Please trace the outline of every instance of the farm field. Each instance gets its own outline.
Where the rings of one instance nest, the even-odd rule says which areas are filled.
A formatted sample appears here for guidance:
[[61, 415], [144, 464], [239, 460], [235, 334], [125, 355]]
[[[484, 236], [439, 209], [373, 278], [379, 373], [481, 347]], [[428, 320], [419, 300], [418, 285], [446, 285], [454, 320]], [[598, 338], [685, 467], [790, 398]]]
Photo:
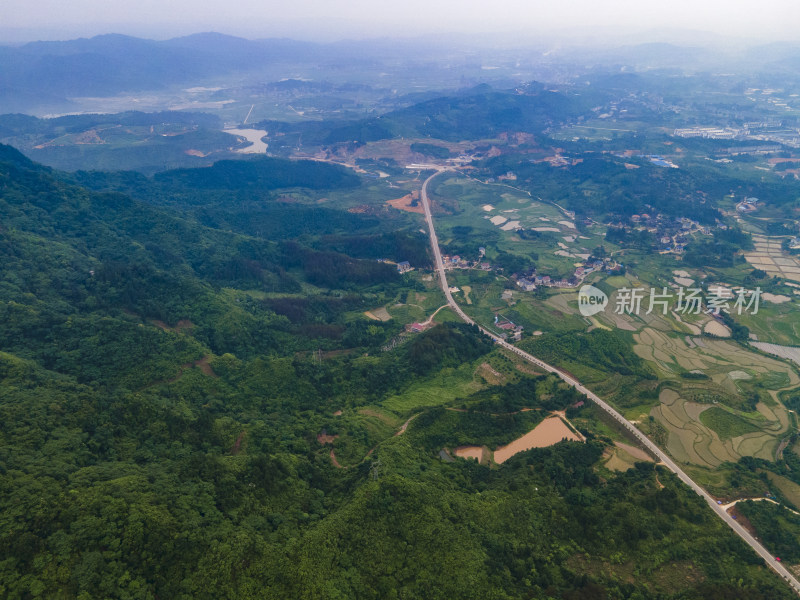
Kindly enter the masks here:
[[451, 402], [460, 397], [464, 397], [482, 388], [483, 385], [476, 376], [475, 372], [479, 365], [468, 363], [454, 369], [450, 368], [444, 369], [431, 379], [421, 380], [417, 382], [400, 395], [392, 396], [382, 402], [382, 407], [399, 414], [404, 414], [419, 408], [436, 406], [440, 406]]
[[[775, 399], [779, 390], [796, 387], [800, 382], [796, 373], [789, 365], [748, 351], [731, 342], [703, 337], [680, 336], [647, 328], [634, 335], [634, 352], [657, 367], [661, 379], [668, 382], [669, 387], [661, 391], [658, 404], [648, 413], [668, 431], [667, 448], [677, 460], [715, 468], [724, 461], [736, 462], [741, 456], [753, 456], [773, 461], [779, 441], [788, 433], [789, 419], [786, 408]], [[760, 396], [754, 410], [742, 400], [754, 391], [756, 385], [769, 392]]]
[[753, 267], [766, 271], [769, 275], [781, 277], [790, 280], [800, 282], [800, 260], [782, 251], [780, 239], [766, 237], [755, 233], [752, 237], [754, 247], [754, 251], [746, 252], [744, 256]]
[[[535, 261], [539, 272], [559, 277], [569, 275], [574, 271], [575, 263], [587, 259], [593, 249], [603, 243], [604, 227], [592, 226], [588, 232], [578, 232], [572, 215], [543, 200], [535, 198], [509, 184], [497, 183], [485, 183], [468, 177], [447, 177], [438, 182], [433, 191], [434, 207], [438, 198], [440, 205], [448, 207], [454, 214], [437, 215], [437, 226], [440, 230], [440, 241], [446, 245], [450, 240], [452, 229], [460, 226], [474, 228], [476, 238], [484, 231], [486, 239], [497, 240], [497, 248], [502, 251], [522, 256], [537, 256]], [[524, 237], [518, 234], [518, 229], [526, 230]], [[492, 260], [492, 253], [487, 253], [487, 259]]]
[[[779, 435], [786, 432], [787, 427], [778, 420], [770, 422], [764, 419], [761, 431], [754, 424], [749, 428], [745, 425], [731, 426], [730, 423], [751, 423], [730, 413], [726, 419], [720, 419], [716, 413], [712, 418], [703, 419], [702, 413], [715, 408], [719, 411], [725, 410], [714, 406], [685, 401], [677, 391], [667, 389], [661, 392], [659, 399], [660, 405], [651, 410], [651, 415], [668, 430], [668, 435], [666, 447], [672, 456], [678, 461], [704, 467], [713, 468], [725, 462], [736, 462], [742, 456], [752, 456], [770, 461], [774, 459], [774, 454], [779, 442]], [[728, 435], [742, 434], [722, 440], [718, 432], [703, 423], [703, 420]]]
[[782, 346], [775, 344], [760, 342], [752, 342], [751, 345], [763, 351], [788, 360], [800, 365], [800, 348], [796, 347]]
[[787, 478], [768, 471], [767, 475], [771, 483], [777, 487], [783, 496], [797, 508], [800, 509], [800, 486]]
[[757, 341], [786, 346], [800, 346], [800, 320], [796, 316], [799, 308], [797, 296], [793, 294], [793, 301], [777, 304], [763, 300], [756, 315], [744, 312], [741, 316], [737, 316], [737, 320], [743, 325], [747, 326]]
[[615, 441], [613, 447], [610, 447], [606, 450], [608, 457], [605, 463], [605, 467], [612, 471], [626, 471], [634, 467], [636, 462], [651, 462], [654, 460], [642, 450], [623, 442]]

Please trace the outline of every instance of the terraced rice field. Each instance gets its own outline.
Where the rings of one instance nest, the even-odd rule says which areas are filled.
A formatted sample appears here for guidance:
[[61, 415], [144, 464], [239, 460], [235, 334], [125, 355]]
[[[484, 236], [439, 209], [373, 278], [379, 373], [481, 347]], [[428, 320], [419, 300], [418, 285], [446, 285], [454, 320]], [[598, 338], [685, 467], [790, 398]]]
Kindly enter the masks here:
[[[776, 401], [778, 388], [786, 389], [800, 385], [800, 379], [790, 366], [747, 350], [730, 341], [673, 334], [647, 327], [634, 334], [634, 353], [655, 365], [662, 379], [671, 380], [675, 388], [662, 390], [658, 404], [649, 413], [668, 430], [667, 450], [679, 461], [713, 468], [726, 461], [736, 461], [742, 456], [753, 456], [772, 461], [781, 438], [789, 429], [788, 411], [778, 402], [768, 407], [764, 402], [757, 404], [757, 412], [744, 414], [716, 402], [741, 395], [740, 383], [755, 379], [768, 389]], [[679, 379], [675, 376], [686, 372], [702, 373], [709, 378], [704, 380]]]
[[685, 401], [675, 390], [663, 390], [660, 397], [660, 405], [654, 408], [650, 413], [668, 429], [667, 449], [677, 461], [713, 468], [726, 461], [735, 462], [742, 456], [752, 456], [772, 461], [779, 441], [779, 435], [786, 431], [780, 421], [764, 422], [762, 430], [722, 440], [717, 432], [702, 423], [701, 414], [705, 411], [715, 408], [722, 409], [709, 404], [701, 404]]
[[[734, 382], [738, 379], [743, 379], [741, 373], [753, 376], [766, 375], [770, 373], [784, 373], [788, 380], [787, 386], [793, 387], [800, 384], [800, 379], [792, 368], [780, 362], [749, 351], [730, 341], [673, 334], [647, 327], [638, 333], [633, 334], [635, 344], [633, 350], [638, 356], [653, 363], [663, 375], [668, 376], [687, 371], [699, 371], [707, 375], [714, 382], [734, 393], [738, 393], [738, 388]], [[733, 379], [728, 375], [734, 373]]]
[[800, 365], [800, 348], [788, 346], [782, 346], [770, 343], [752, 342], [751, 345], [763, 351], [792, 361], [799, 365]]
[[756, 268], [762, 269], [772, 276], [777, 276], [794, 281], [800, 281], [800, 260], [783, 252], [781, 248], [781, 240], [753, 234], [754, 251], [745, 253], [746, 260]]

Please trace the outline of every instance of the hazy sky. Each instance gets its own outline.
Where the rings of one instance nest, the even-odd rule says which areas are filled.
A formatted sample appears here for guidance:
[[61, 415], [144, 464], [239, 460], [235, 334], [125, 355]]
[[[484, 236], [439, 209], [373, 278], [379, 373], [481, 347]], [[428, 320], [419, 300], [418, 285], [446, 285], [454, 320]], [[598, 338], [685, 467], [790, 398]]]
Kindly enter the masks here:
[[632, 32], [660, 28], [700, 30], [726, 36], [764, 40], [799, 39], [797, 25], [800, 21], [800, 2], [792, 0], [393, 0], [213, 0], [0, 0], [0, 41], [13, 42], [32, 39], [60, 39], [114, 32], [162, 38], [194, 32], [212, 30], [251, 37], [281, 36], [323, 40], [385, 36], [410, 36], [439, 32], [537, 32], [575, 29]]

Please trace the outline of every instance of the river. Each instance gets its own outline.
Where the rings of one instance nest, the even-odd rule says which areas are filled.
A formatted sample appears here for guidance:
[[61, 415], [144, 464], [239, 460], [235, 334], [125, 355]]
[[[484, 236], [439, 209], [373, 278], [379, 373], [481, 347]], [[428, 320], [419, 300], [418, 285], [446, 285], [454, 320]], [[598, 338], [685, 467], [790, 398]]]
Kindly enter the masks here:
[[239, 137], [243, 137], [253, 143], [249, 146], [236, 150], [237, 153], [258, 154], [265, 154], [269, 145], [261, 140], [269, 133], [267, 131], [251, 129], [239, 129], [233, 128], [231, 129], [225, 129], [222, 131]]

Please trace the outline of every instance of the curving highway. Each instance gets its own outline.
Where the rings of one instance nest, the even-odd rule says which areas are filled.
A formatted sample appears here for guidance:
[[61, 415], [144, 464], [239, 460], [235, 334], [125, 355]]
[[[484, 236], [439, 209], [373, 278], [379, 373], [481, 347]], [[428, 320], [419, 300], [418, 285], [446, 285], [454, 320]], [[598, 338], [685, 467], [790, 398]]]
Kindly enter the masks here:
[[[728, 514], [723, 506], [718, 505], [715, 499], [683, 471], [672, 459], [620, 413], [574, 378], [528, 353], [507, 342], [493, 333], [478, 325], [479, 329], [501, 346], [548, 372], [554, 374], [586, 396], [625, 427], [634, 437], [687, 485], [705, 500], [714, 512], [758, 554], [762, 557], [769, 566], [788, 583], [795, 592], [800, 596], [800, 582], [742, 526]], [[434, 225], [427, 192], [428, 183], [440, 173], [450, 169], [442, 167], [424, 181], [421, 192], [425, 218], [428, 226], [431, 245], [435, 260], [441, 286], [450, 307], [465, 322], [472, 325], [477, 325], [460, 307], [453, 298], [448, 285], [443, 262]]]

